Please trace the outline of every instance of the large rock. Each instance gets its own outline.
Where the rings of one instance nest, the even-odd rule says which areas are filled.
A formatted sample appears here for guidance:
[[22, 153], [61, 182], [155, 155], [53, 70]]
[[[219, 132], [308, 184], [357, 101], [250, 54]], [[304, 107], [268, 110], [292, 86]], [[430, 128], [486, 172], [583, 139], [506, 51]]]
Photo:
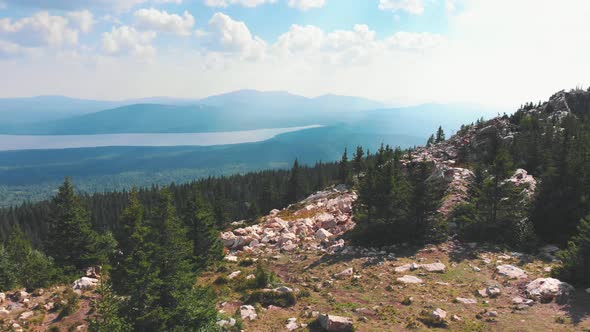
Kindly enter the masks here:
[[350, 332], [354, 331], [352, 319], [345, 317], [330, 315], [326, 314], [318, 316], [318, 322], [323, 329], [328, 332]]
[[477, 300], [475, 299], [469, 298], [465, 298], [457, 297], [455, 300], [455, 302], [463, 304], [467, 304], [469, 305], [473, 304], [477, 304]]
[[556, 298], [561, 299], [565, 297], [570, 295], [574, 290], [573, 286], [554, 278], [539, 278], [529, 283], [526, 287], [526, 293], [529, 298], [539, 301], [544, 302], [549, 302]]
[[397, 278], [397, 281], [406, 284], [418, 284], [423, 283], [422, 279], [419, 278], [414, 276], [409, 275], [405, 275], [405, 276]]
[[510, 265], [501, 265], [496, 268], [497, 273], [510, 279], [524, 279], [528, 277], [526, 272], [523, 270], [517, 267]]
[[96, 288], [98, 284], [99, 280], [94, 278], [83, 277], [73, 282], [72, 288], [75, 290], [88, 290]]
[[319, 228], [315, 234], [315, 238], [320, 241], [327, 240], [325, 239], [330, 239], [333, 235], [333, 234], [326, 230], [322, 228]]
[[242, 320], [250, 320], [250, 321], [254, 320], [258, 318], [256, 311], [254, 307], [250, 305], [242, 305], [240, 308], [240, 313]]
[[436, 309], [432, 311], [431, 316], [432, 319], [439, 323], [440, 323], [444, 322], [447, 316], [447, 312], [445, 310], [438, 308], [436, 308]]
[[10, 311], [3, 307], [0, 307], [0, 317], [9, 315], [10, 313]]
[[353, 273], [353, 268], [348, 268], [334, 275], [334, 278], [339, 279], [343, 279], [352, 277]]
[[6, 294], [4, 293], [0, 293], [0, 303], [3, 303], [6, 299]]
[[19, 317], [19, 319], [24, 320], [31, 318], [33, 315], [34, 317], [34, 312], [32, 311], [26, 311], [22, 313], [21, 313]]
[[446, 266], [442, 263], [432, 263], [430, 264], [426, 264], [420, 265], [420, 269], [421, 268], [429, 272], [445, 272]]

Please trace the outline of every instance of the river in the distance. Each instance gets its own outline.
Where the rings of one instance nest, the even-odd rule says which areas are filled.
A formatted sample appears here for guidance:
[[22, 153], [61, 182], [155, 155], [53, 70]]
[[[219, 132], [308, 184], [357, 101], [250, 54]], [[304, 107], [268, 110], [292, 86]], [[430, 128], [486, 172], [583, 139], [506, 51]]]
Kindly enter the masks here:
[[56, 149], [79, 148], [123, 146], [151, 146], [155, 147], [172, 146], [209, 146], [258, 142], [270, 139], [281, 134], [307, 129], [321, 127], [318, 125], [310, 126], [251, 130], [245, 131], [198, 133], [167, 133], [123, 134], [77, 135], [44, 135], [40, 136], [26, 135], [0, 135], [0, 151], [43, 149]]

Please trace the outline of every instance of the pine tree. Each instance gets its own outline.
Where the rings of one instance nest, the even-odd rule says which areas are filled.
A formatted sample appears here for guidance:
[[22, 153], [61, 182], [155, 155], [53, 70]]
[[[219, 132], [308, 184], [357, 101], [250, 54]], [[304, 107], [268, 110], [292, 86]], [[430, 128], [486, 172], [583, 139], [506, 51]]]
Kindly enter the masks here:
[[435, 143], [439, 143], [444, 142], [446, 138], [445, 139], [445, 134], [443, 130], [442, 126], [439, 126], [439, 127], [436, 134]]
[[193, 194], [194, 198], [189, 203], [185, 216], [185, 224], [188, 225], [190, 238], [193, 242], [193, 254], [196, 258], [197, 266], [201, 269], [222, 258], [223, 252], [223, 246], [220, 240], [212, 207], [210, 205], [198, 191]]
[[358, 175], [359, 174], [364, 171], [364, 151], [361, 145], [357, 146], [356, 150], [353, 156], [352, 167], [353, 172]]
[[123, 304], [123, 300], [114, 293], [109, 282], [105, 282], [101, 280], [96, 291], [100, 296], [91, 303], [94, 310], [94, 315], [85, 319], [88, 323], [88, 332], [125, 332], [132, 331], [131, 327], [124, 319], [121, 314]]
[[12, 261], [10, 257], [3, 244], [0, 243], [0, 289], [4, 291], [12, 289], [16, 287], [18, 279], [16, 270], [17, 268], [16, 264]]
[[351, 185], [353, 181], [349, 163], [347, 149], [345, 148], [344, 152], [341, 158], [339, 165], [339, 179], [342, 184]]
[[570, 240], [566, 249], [562, 251], [558, 255], [562, 262], [562, 265], [554, 271], [555, 275], [564, 280], [573, 283], [587, 286], [590, 285], [590, 215], [589, 215], [580, 221], [577, 230], [577, 234]]
[[433, 133], [428, 139], [426, 145], [428, 147], [432, 146], [435, 142], [435, 137]]
[[91, 226], [89, 215], [74, 192], [74, 189], [69, 179], [70, 178], [66, 178], [58, 193], [52, 200], [50, 213], [48, 221], [49, 227], [49, 231], [46, 240], [46, 250], [49, 255], [54, 258], [56, 263], [62, 267], [72, 267], [76, 269], [81, 269], [100, 262], [97, 250], [97, 240], [98, 236]]
[[297, 201], [303, 197], [303, 191], [301, 175], [301, 169], [299, 164], [298, 159], [295, 159], [290, 173], [290, 177], [288, 183], [286, 198], [287, 203], [292, 203]]
[[39, 251], [33, 249], [31, 242], [26, 236], [18, 225], [14, 225], [6, 245], [6, 251], [9, 258], [14, 264], [14, 272], [17, 277], [17, 285], [30, 289], [45, 287], [55, 280], [57, 272], [54, 267], [52, 260]]

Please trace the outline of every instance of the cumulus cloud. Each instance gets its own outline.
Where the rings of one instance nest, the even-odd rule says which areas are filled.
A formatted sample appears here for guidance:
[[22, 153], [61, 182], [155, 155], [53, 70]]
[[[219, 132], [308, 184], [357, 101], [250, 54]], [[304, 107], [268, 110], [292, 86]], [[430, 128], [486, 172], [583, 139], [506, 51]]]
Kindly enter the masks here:
[[86, 10], [76, 11], [67, 13], [67, 17], [71, 19], [74, 24], [83, 32], [89, 32], [92, 28], [93, 24], [95, 23], [93, 15], [90, 11]]
[[230, 17], [222, 13], [215, 13], [209, 21], [210, 35], [215, 47], [224, 52], [235, 53], [245, 58], [254, 59], [259, 59], [264, 57], [264, 53], [267, 46], [264, 40], [252, 34], [244, 22], [234, 20]]
[[308, 60], [326, 62], [334, 64], [361, 64], [390, 51], [411, 51], [428, 49], [440, 46], [445, 40], [444, 36], [428, 33], [398, 32], [385, 39], [378, 39], [375, 32], [366, 25], [357, 23], [352, 30], [338, 30], [330, 32], [325, 32], [318, 27], [310, 25], [306, 26], [294, 25], [290, 27], [289, 31], [281, 35], [273, 46], [274, 53], [283, 57], [287, 56], [304, 57]]
[[111, 31], [102, 34], [102, 48], [105, 53], [109, 55], [131, 55], [145, 58], [149, 58], [154, 56], [156, 52], [155, 48], [151, 44], [157, 35], [156, 32], [151, 31], [145, 32], [138, 31], [134, 27], [124, 26], [113, 27]]
[[51, 15], [47, 12], [40, 12], [32, 16], [23, 18], [16, 20], [9, 18], [0, 19], [0, 37], [21, 45], [34, 47], [47, 46], [57, 47], [67, 45], [76, 45], [78, 41], [78, 30], [74, 29], [70, 26], [67, 18], [60, 16], [55, 16]]
[[250, 7], [250, 8], [269, 3], [276, 3], [277, 0], [204, 0], [205, 5], [212, 7], [227, 7], [231, 5], [237, 5], [245, 7]]
[[181, 16], [177, 14], [170, 14], [165, 11], [160, 11], [151, 7], [151, 9], [141, 9], [135, 12], [134, 14], [138, 27], [142, 29], [172, 33], [185, 36], [191, 35], [191, 31], [195, 23], [194, 17], [186, 10]]
[[324, 0], [289, 0], [288, 3], [289, 6], [304, 11], [314, 8], [320, 8], [325, 6], [326, 1]]
[[27, 54], [31, 53], [31, 50], [23, 47], [17, 44], [0, 40], [0, 59], [5, 58], [17, 58]]
[[94, 9], [113, 10], [120, 11], [127, 10], [139, 4], [146, 2], [148, 0], [1, 0], [6, 4], [11, 6], [32, 7], [32, 8], [47, 9], [73, 10], [80, 9]]
[[424, 13], [424, 5], [423, 0], [379, 0], [379, 4], [378, 8], [381, 10], [400, 11], [404, 11], [409, 13], [418, 15]]

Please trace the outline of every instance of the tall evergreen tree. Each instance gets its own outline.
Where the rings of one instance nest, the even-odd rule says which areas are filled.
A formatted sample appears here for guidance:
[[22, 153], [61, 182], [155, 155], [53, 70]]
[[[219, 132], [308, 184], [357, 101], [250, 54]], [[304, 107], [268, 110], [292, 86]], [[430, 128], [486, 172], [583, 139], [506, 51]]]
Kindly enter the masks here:
[[446, 137], [445, 136], [444, 130], [443, 130], [442, 126], [439, 126], [439, 127], [436, 134], [435, 143], [440, 143], [444, 141], [445, 141]]
[[342, 184], [351, 185], [353, 181], [349, 162], [348, 157], [347, 149], [345, 148], [344, 152], [341, 158], [339, 165], [339, 180]]
[[364, 152], [362, 146], [357, 146], [357, 147], [353, 157], [353, 171], [355, 174], [359, 174], [364, 171]]
[[197, 265], [200, 269], [205, 268], [222, 257], [223, 253], [223, 246], [219, 237], [219, 232], [216, 226], [215, 216], [213, 212], [213, 209], [199, 192], [195, 192], [185, 213], [185, 223], [189, 228], [189, 234], [190, 238], [193, 242], [193, 254], [196, 259]]
[[292, 203], [297, 201], [302, 198], [303, 194], [303, 189], [301, 169], [298, 159], [295, 160], [291, 169], [286, 195], [287, 203]]
[[582, 285], [590, 285], [590, 214], [579, 222], [577, 233], [569, 242], [567, 248], [559, 253], [559, 257], [562, 261], [562, 265], [554, 271], [555, 275], [569, 282]]
[[100, 263], [99, 254], [97, 251], [98, 234], [92, 229], [88, 213], [81, 203], [79, 198], [75, 195], [73, 187], [68, 177], [66, 178], [58, 193], [52, 200], [49, 218], [48, 217], [49, 231], [46, 240], [46, 250], [49, 255], [54, 258], [57, 264], [62, 267], [68, 267], [79, 269]]

